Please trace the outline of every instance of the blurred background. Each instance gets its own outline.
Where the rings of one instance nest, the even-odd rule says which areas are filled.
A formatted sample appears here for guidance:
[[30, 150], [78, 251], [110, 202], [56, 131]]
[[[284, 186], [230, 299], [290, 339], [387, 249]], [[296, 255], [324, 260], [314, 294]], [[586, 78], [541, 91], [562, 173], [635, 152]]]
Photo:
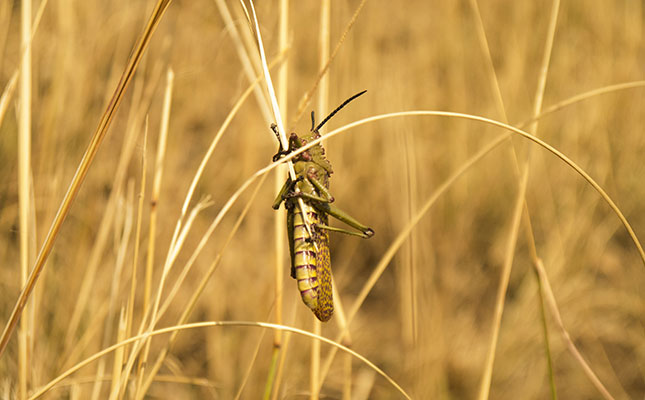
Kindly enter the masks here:
[[[513, 229], [512, 220], [520, 185], [517, 160], [531, 160], [526, 202], [532, 228], [522, 218], [504, 304], [490, 388], [491, 399], [539, 399], [551, 397], [538, 283], [529, 252], [531, 231], [568, 333], [598, 378], [615, 398], [640, 398], [645, 392], [645, 269], [638, 252], [619, 219], [595, 190], [567, 165], [546, 150], [517, 136], [492, 150], [444, 191], [402, 244], [349, 325], [351, 339], [343, 342], [385, 371], [414, 398], [460, 399], [477, 397], [493, 332], [496, 298]], [[156, 292], [184, 199], [204, 153], [250, 81], [241, 66], [240, 50], [245, 48], [255, 67], [256, 50], [236, 44], [235, 35], [250, 31], [239, 2], [225, 2], [233, 23], [228, 23], [216, 1], [174, 1], [164, 15], [56, 242], [28, 308], [27, 387], [31, 393], [73, 365], [119, 340], [119, 316], [130, 296], [133, 263], [138, 267], [132, 331], [137, 331], [145, 307], [144, 268], [153, 256], [152, 293]], [[358, 91], [368, 90], [327, 123], [325, 132], [369, 116], [409, 110], [445, 110], [482, 116], [518, 126], [532, 117], [552, 14], [552, 3], [491, 0], [474, 7], [472, 1], [369, 1], [365, 4], [329, 68], [327, 112]], [[46, 3], [32, 44], [31, 81], [31, 168], [34, 212], [30, 219], [30, 259], [32, 264], [83, 154], [153, 8], [154, 1], [70, 1]], [[370, 241], [332, 233], [331, 248], [338, 303], [348, 310], [389, 247], [441, 184], [505, 130], [457, 118], [414, 116], [373, 121], [330, 139], [325, 146], [334, 170], [330, 187], [338, 206], [377, 232]], [[272, 175], [243, 192], [207, 241], [156, 327], [174, 326], [214, 261], [221, 257], [188, 321], [275, 321], [277, 266], [284, 278], [282, 324], [312, 330], [312, 318], [290, 277], [286, 234], [277, 240], [284, 260], [276, 266], [273, 202], [277, 177]], [[642, 85], [595, 95], [540, 118], [535, 134], [568, 156], [597, 181], [617, 203], [640, 238], [645, 237], [645, 112], [645, 89]], [[576, 1], [560, 3], [544, 92], [542, 110], [593, 89], [645, 79], [644, 5], [640, 0], [595, 3]], [[243, 387], [242, 398], [257, 398], [264, 391], [271, 362], [273, 331], [246, 327], [213, 327], [181, 332], [147, 392], [147, 398], [231, 398]], [[269, 164], [278, 147], [260, 97], [251, 96], [244, 102], [208, 161], [190, 207], [208, 197], [212, 204], [197, 215], [167, 279], [162, 303], [222, 207], [250, 176]], [[12, 92], [8, 86], [21, 63], [21, 1], [0, 2], [0, 87], [10, 103], [0, 125], [0, 319], [5, 325], [21, 289], [18, 190], [19, 87]], [[309, 110], [319, 108], [316, 91], [302, 118], [294, 122], [301, 99], [314, 86], [319, 72], [320, 2], [292, 2], [289, 6], [287, 69], [285, 125], [299, 133], [310, 129]], [[338, 353], [321, 387], [320, 398], [341, 398], [349, 376], [354, 398], [396, 398], [395, 389], [356, 358], [348, 371], [346, 357]], [[602, 397], [569, 351], [553, 315], [546, 311], [555, 387], [560, 398], [585, 399]], [[290, 334], [285, 340], [277, 398], [307, 398], [310, 394], [310, 338]], [[113, 373], [114, 353], [81, 369], [51, 391], [45, 398], [107, 398]], [[149, 254], [152, 186], [169, 68], [174, 72], [166, 149], [156, 211], [154, 254]], [[257, 1], [258, 17], [269, 62], [279, 59], [279, 2]], [[18, 397], [20, 359], [17, 331], [0, 361], [0, 396]], [[330, 47], [332, 51], [360, 4], [359, 0], [330, 2]], [[144, 206], [138, 243], [135, 236], [144, 153], [146, 157]], [[342, 327], [338, 314], [321, 328], [324, 337], [335, 339]], [[166, 347], [168, 335], [151, 340], [150, 364]], [[226, 247], [222, 248], [248, 202], [250, 210]], [[31, 15], [36, 18], [40, 2], [33, 2]], [[332, 348], [322, 344], [323, 361]], [[124, 396], [134, 395], [133, 382]]]

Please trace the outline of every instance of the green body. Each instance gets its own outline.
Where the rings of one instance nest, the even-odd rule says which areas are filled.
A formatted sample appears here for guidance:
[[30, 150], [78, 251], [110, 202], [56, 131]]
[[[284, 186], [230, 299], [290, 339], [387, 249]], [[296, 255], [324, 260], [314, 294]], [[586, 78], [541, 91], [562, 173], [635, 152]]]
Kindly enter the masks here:
[[[333, 313], [333, 300], [331, 274], [331, 267], [328, 232], [317, 227], [321, 225], [327, 225], [328, 219], [327, 215], [316, 209], [315, 205], [318, 200], [303, 197], [304, 210], [300, 210], [297, 193], [314, 197], [321, 197], [310, 177], [314, 179], [327, 189], [329, 185], [329, 177], [332, 172], [330, 163], [326, 160], [322, 146], [316, 146], [294, 159], [294, 167], [298, 180], [294, 183], [289, 179], [285, 184], [276, 201], [278, 206], [284, 199], [287, 212], [287, 223], [289, 239], [291, 262], [291, 275], [296, 281], [304, 303], [310, 308], [319, 320], [326, 321], [330, 319]], [[290, 150], [297, 149], [309, 140], [314, 140], [318, 136], [308, 135], [302, 139], [293, 134], [290, 139]], [[309, 237], [308, 225], [313, 237]]]
[[[302, 212], [295, 198], [287, 200], [287, 221], [291, 260], [291, 276], [297, 280], [297, 285], [304, 303], [311, 309], [318, 319], [324, 322], [330, 319], [333, 313], [333, 302], [330, 251], [329, 250], [329, 236], [325, 230], [317, 228], [320, 224], [326, 225], [328, 218], [326, 214], [320, 212], [310, 205], [310, 201], [305, 201]], [[309, 241], [309, 233], [304, 218], [306, 218], [313, 236]]]
[[[288, 179], [275, 200], [272, 208], [277, 209], [284, 200], [287, 211], [287, 222], [291, 260], [291, 275], [297, 282], [303, 301], [313, 312], [318, 319], [324, 322], [329, 320], [333, 313], [333, 298], [331, 266], [328, 231], [335, 231], [367, 238], [373, 235], [373, 230], [331, 205], [334, 200], [329, 191], [329, 179], [332, 172], [331, 165], [325, 156], [324, 148], [318, 144], [293, 158], [296, 181]], [[344, 103], [317, 127], [313, 129], [313, 112], [312, 116], [312, 131], [300, 137], [293, 132], [289, 138], [289, 149], [285, 151], [281, 146], [273, 160], [277, 160], [281, 155], [289, 153], [320, 137], [318, 129], [343, 106], [357, 96], [354, 96]], [[349, 231], [328, 226], [328, 219], [330, 215], [358, 230], [359, 232]], [[301, 208], [299, 199], [303, 200], [304, 207]]]

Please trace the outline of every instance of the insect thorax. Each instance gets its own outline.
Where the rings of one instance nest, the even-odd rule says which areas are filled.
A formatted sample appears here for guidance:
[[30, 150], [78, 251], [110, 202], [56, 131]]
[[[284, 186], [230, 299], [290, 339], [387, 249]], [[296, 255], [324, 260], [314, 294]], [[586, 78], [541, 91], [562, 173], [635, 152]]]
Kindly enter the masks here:
[[[325, 157], [325, 151], [321, 144], [317, 144], [301, 154], [300, 156], [296, 157], [296, 160], [315, 163], [319, 167], [325, 170], [328, 176], [333, 172], [331, 164]], [[301, 137], [294, 133], [292, 133], [290, 139], [292, 148], [296, 150], [301, 147], [314, 140], [320, 138], [320, 134], [317, 132], [309, 132]]]

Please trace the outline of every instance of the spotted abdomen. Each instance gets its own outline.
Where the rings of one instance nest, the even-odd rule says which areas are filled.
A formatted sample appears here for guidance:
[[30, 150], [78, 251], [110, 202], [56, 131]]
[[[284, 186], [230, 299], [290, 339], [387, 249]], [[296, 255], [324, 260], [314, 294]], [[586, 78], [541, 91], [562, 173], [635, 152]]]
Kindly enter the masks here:
[[318, 319], [324, 322], [328, 321], [333, 313], [333, 300], [328, 232], [314, 228], [317, 223], [327, 224], [327, 217], [320, 217], [319, 213], [310, 205], [305, 203], [304, 211], [308, 217], [308, 221], [313, 233], [313, 240], [307, 240], [309, 236], [299, 207], [294, 207], [293, 211], [292, 275], [296, 280], [303, 302], [311, 309]]

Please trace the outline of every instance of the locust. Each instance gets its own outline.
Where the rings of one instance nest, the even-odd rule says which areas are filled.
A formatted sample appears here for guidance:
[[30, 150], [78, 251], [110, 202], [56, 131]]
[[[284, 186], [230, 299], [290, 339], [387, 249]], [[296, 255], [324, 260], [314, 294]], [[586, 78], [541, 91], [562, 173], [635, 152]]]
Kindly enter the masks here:
[[[332, 165], [325, 156], [325, 150], [321, 144], [316, 144], [292, 159], [296, 176], [295, 180], [288, 178], [276, 198], [272, 206], [276, 211], [284, 201], [287, 212], [287, 228], [289, 241], [291, 262], [291, 277], [295, 279], [303, 301], [319, 320], [325, 322], [331, 318], [334, 310], [333, 299], [331, 264], [329, 245], [329, 232], [338, 232], [370, 239], [374, 235], [374, 231], [333, 205], [334, 199], [329, 190], [329, 183], [332, 172]], [[366, 92], [362, 91], [347, 99], [316, 126], [314, 112], [311, 113], [311, 131], [299, 137], [296, 133], [290, 133], [287, 150], [283, 148], [276, 125], [272, 123], [271, 128], [278, 138], [279, 146], [278, 152], [273, 156], [273, 162], [301, 148], [310, 142], [321, 137], [319, 130], [339, 111], [350, 102]], [[328, 226], [329, 216], [333, 217], [355, 229], [355, 231]]]

